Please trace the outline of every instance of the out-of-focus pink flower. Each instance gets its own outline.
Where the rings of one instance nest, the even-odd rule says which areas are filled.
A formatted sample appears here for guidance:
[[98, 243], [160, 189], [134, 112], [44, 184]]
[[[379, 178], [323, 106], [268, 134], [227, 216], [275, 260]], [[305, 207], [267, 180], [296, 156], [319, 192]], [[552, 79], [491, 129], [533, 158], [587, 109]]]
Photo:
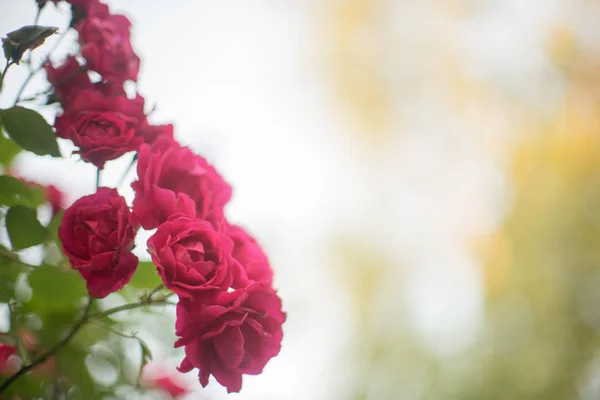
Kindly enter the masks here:
[[149, 365], [144, 368], [142, 381], [144, 386], [146, 387], [158, 389], [167, 392], [172, 398], [176, 399], [190, 392], [189, 387], [180, 377], [180, 373], [175, 370], [169, 371], [167, 367], [155, 365]]

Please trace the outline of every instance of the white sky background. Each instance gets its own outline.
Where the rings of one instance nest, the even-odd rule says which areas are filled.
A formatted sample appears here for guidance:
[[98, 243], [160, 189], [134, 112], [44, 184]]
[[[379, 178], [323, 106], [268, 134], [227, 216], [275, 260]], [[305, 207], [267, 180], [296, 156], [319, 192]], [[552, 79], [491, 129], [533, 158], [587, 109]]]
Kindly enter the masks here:
[[[336, 372], [349, 325], [347, 298], [335, 280], [327, 250], [332, 235], [349, 230], [389, 254], [402, 258], [411, 272], [405, 293], [399, 294], [392, 281], [383, 293], [383, 303], [407, 303], [410, 322], [423, 334], [424, 340], [443, 355], [470, 344], [481, 314], [481, 288], [476, 264], [464, 247], [463, 235], [493, 230], [501, 216], [506, 187], [501, 166], [472, 139], [477, 136], [482, 142], [506, 131], [501, 113], [491, 114], [474, 106], [470, 120], [457, 121], [447, 100], [422, 88], [414, 94], [414, 103], [397, 105], [410, 115], [405, 128], [380, 156], [380, 167], [373, 167], [357, 142], [353, 140], [325, 81], [314, 26], [318, 2], [267, 0], [168, 0], [124, 0], [109, 2], [114, 12], [124, 12], [133, 22], [133, 44], [142, 61], [138, 90], [146, 99], [148, 107], [156, 103], [155, 123], [174, 122], [177, 140], [210, 159], [234, 187], [234, 197], [227, 211], [230, 220], [248, 227], [266, 248], [276, 272], [276, 283], [288, 314], [282, 353], [257, 377], [245, 377], [242, 393], [229, 396], [234, 399], [286, 400], [329, 399], [331, 382], [343, 380]], [[477, 16], [452, 30], [453, 43], [476, 79], [502, 81], [510, 91], [544, 110], [560, 94], [561, 83], [540, 53], [541, 41], [537, 35], [540, 25], [567, 14], [559, 1], [511, 1], [480, 7]], [[18, 171], [24, 176], [65, 189], [73, 200], [93, 191], [95, 168], [69, 157], [63, 160], [25, 156], [19, 158]], [[410, 80], [411, 68], [437, 67], [435, 57], [425, 51], [437, 25], [421, 28], [432, 14], [431, 6], [404, 6], [395, 8], [393, 32], [415, 32], [410, 62], [390, 49], [391, 67], [405, 63]], [[33, 22], [34, 0], [0, 0], [0, 34]], [[26, 73], [25, 68], [13, 68], [8, 74], [0, 106], [9, 104]], [[129, 157], [109, 164], [102, 181], [110, 185], [116, 182]], [[65, 26], [65, 16], [48, 8], [39, 24]], [[210, 399], [229, 398], [219, 385], [198, 391]], [[34, 53], [38, 60], [52, 44], [55, 38]], [[45, 88], [42, 75], [30, 92]], [[65, 144], [63, 154], [71, 152]]]

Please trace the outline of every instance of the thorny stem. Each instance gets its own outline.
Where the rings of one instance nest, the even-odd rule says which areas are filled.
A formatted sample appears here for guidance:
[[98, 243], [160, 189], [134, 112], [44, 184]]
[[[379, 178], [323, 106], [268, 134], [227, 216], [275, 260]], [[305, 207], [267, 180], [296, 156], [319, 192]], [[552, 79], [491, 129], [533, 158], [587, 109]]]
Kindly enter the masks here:
[[101, 170], [98, 168], [97, 167], [96, 174], [96, 192], [100, 186], [100, 174]]

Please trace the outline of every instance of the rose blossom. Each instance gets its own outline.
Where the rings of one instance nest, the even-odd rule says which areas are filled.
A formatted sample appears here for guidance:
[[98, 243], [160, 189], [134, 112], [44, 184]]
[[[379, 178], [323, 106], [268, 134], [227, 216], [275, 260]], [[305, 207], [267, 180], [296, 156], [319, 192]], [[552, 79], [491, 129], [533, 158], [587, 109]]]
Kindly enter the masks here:
[[72, 133], [73, 128], [81, 117], [92, 112], [98, 113], [107, 112], [112, 112], [126, 119], [135, 120], [138, 128], [145, 122], [144, 105], [144, 99], [139, 95], [132, 99], [128, 98], [122, 88], [112, 84], [105, 84], [91, 87], [76, 91], [67, 104], [64, 104], [65, 109], [61, 115], [57, 116], [55, 123], [56, 133], [58, 137], [69, 139]]
[[62, 65], [56, 68], [49, 64], [44, 66], [47, 76], [48, 82], [53, 86], [55, 93], [60, 101], [63, 102], [68, 101], [70, 96], [82, 88], [87, 88], [93, 86], [88, 75], [73, 56], [69, 56]]
[[76, 27], [83, 21], [89, 18], [109, 18], [111, 14], [107, 5], [102, 3], [98, 0], [65, 0], [71, 4], [71, 17], [72, 15], [70, 26], [72, 27]]
[[137, 228], [133, 221], [130, 211], [125, 201], [115, 189], [99, 188], [95, 194], [85, 196], [79, 199], [65, 211], [59, 230], [59, 237], [61, 241], [63, 252], [69, 259], [74, 269], [78, 270], [87, 283], [87, 287], [91, 297], [102, 298], [124, 286], [131, 278], [138, 264], [138, 258], [130, 252], [132, 248]]
[[131, 45], [129, 32], [131, 24], [125, 16], [119, 15], [113, 15], [103, 18], [88, 15], [77, 27], [81, 46], [81, 54], [85, 59], [87, 68], [98, 73], [107, 79], [123, 81], [128, 80], [136, 81], [138, 76], [140, 61], [139, 57], [135, 54]]
[[[103, 168], [105, 162], [119, 157], [127, 152], [136, 150], [143, 141], [140, 130], [141, 124], [145, 123], [144, 106], [144, 100], [140, 95], [133, 99], [127, 98], [124, 93], [114, 96], [107, 95], [100, 90], [93, 88], [82, 90], [70, 97], [70, 101], [66, 104], [64, 113], [56, 118], [55, 125], [57, 136], [72, 140], [75, 145], [79, 147], [78, 152], [84, 161], [90, 162], [99, 168]], [[118, 92], [118, 90], [109, 86], [103, 86], [108, 91]]]
[[188, 372], [194, 368], [198, 368], [200, 383], [205, 387], [208, 383], [209, 375], [213, 375], [219, 383], [226, 387], [228, 392], [239, 392], [242, 385], [242, 374], [255, 375], [261, 373], [267, 362], [279, 353], [283, 334], [281, 327], [287, 317], [281, 309], [281, 301], [273, 289], [263, 283], [256, 282], [245, 289], [240, 289], [232, 292], [212, 291], [197, 297], [193, 300], [182, 298], [177, 306], [176, 334], [180, 337], [174, 347], [184, 346], [185, 356], [179, 368], [183, 372]]
[[160, 225], [154, 235], [147, 240], [148, 250], [166, 287], [183, 297], [194, 297], [197, 293], [211, 289], [227, 290], [230, 286], [239, 287], [247, 284], [247, 278], [240, 264], [232, 258], [231, 254], [233, 247], [233, 241], [225, 235], [216, 231], [209, 222], [181, 215], [176, 215]]
[[171, 215], [178, 212], [204, 219], [210, 214], [222, 212], [223, 208], [231, 197], [231, 187], [205, 159], [195, 154], [189, 149], [166, 137], [159, 137], [152, 146], [144, 145], [140, 147], [137, 169], [139, 180], [132, 183], [135, 194], [133, 209], [142, 226], [146, 229], [154, 229], [163, 222]]
[[226, 233], [234, 242], [234, 247], [232, 255], [244, 268], [249, 279], [257, 281], [262, 281], [268, 284], [272, 283], [273, 272], [266, 255], [260, 246], [253, 237], [248, 234], [243, 228], [235, 225], [228, 225]]
[[136, 150], [142, 142], [142, 137], [137, 135], [137, 121], [114, 112], [91, 112], [81, 116], [78, 120], [76, 125], [72, 129], [70, 138], [79, 149], [75, 153], [80, 154], [83, 160], [92, 164], [101, 169], [103, 168], [106, 161], [113, 160], [130, 151]]
[[174, 129], [172, 124], [162, 125], [151, 125], [145, 122], [140, 128], [140, 134], [143, 138], [144, 142], [148, 144], [153, 144], [157, 140], [162, 137], [170, 141], [174, 141]]
[[[103, 81], [92, 83], [87, 72], [84, 67], [79, 64], [75, 57], [69, 55], [62, 65], [55, 67], [51, 64], [47, 64], [43, 67], [46, 72], [48, 82], [53, 86], [54, 92], [58, 100], [66, 107], [71, 107], [73, 96], [84, 90], [88, 90], [94, 92], [98, 92], [105, 96], [125, 96], [122, 83], [111, 81]], [[89, 97], [89, 93], [85, 97]]]

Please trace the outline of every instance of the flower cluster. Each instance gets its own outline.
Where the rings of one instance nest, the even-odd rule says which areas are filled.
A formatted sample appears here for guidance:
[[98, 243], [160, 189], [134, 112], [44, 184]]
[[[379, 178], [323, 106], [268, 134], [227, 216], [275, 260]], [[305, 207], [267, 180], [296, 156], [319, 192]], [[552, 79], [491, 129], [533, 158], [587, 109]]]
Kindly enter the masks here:
[[147, 248], [165, 287], [178, 295], [175, 346], [184, 348], [185, 356], [179, 368], [183, 373], [198, 368], [199, 380], [204, 387], [211, 375], [231, 393], [241, 390], [242, 374], [259, 374], [270, 359], [279, 353], [282, 337], [282, 325], [286, 319], [280, 300], [272, 286], [273, 273], [266, 255], [253, 237], [242, 228], [227, 221], [224, 208], [232, 196], [232, 188], [208, 161], [176, 141], [172, 125], [150, 125], [144, 112], [144, 99], [140, 96], [126, 96], [124, 82], [137, 80], [140, 62], [130, 43], [130, 21], [124, 16], [111, 14], [108, 7], [96, 0], [71, 0], [74, 26], [79, 34], [80, 51], [57, 66], [46, 66], [48, 79], [63, 110], [54, 123], [57, 136], [72, 141], [83, 160], [103, 169], [106, 162], [118, 158], [128, 152], [136, 152], [138, 178], [132, 185], [135, 195], [131, 209], [115, 189], [98, 188], [96, 193], [82, 197], [66, 210], [59, 231], [63, 252], [85, 280], [91, 296], [101, 298], [127, 285], [136, 269], [139, 260], [131, 253], [138, 228], [157, 230], [147, 241]]

